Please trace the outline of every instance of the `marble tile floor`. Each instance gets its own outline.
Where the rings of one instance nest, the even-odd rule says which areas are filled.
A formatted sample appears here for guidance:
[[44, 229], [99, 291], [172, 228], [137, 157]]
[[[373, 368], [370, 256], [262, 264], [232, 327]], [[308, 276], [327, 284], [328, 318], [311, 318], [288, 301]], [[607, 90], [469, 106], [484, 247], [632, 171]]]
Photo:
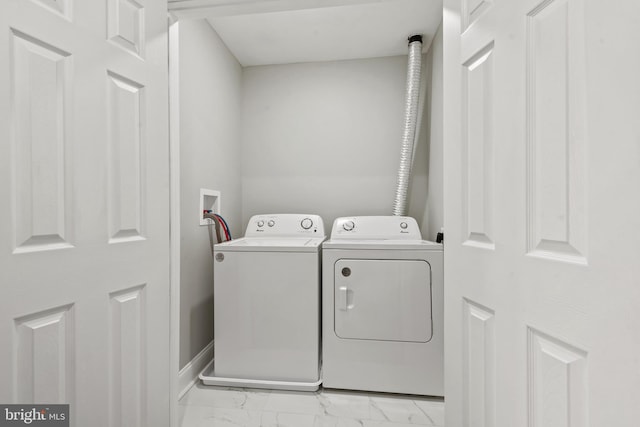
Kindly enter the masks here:
[[197, 384], [180, 399], [180, 427], [389, 427], [444, 426], [444, 403], [442, 399], [374, 393], [328, 390], [321, 390], [315, 393], [268, 390], [259, 390], [205, 386]]

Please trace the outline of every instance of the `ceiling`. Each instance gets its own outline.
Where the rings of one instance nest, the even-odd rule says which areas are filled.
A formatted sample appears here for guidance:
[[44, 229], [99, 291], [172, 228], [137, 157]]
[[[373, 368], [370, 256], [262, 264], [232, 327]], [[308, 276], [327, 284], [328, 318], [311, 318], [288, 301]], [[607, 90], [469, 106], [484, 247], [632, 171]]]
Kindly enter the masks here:
[[245, 66], [368, 58], [401, 55], [407, 54], [407, 37], [416, 34], [423, 34], [425, 50], [429, 45], [442, 19], [442, 0], [262, 0], [258, 1], [244, 0], [213, 0], [215, 4], [202, 10], [200, 17], [206, 17], [209, 22], [241, 64]]

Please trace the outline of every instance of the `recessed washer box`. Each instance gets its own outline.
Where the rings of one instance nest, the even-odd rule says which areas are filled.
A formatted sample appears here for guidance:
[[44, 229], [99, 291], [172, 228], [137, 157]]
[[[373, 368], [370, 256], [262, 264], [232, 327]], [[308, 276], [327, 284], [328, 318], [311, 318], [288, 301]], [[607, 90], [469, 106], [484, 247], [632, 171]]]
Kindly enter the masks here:
[[208, 225], [209, 220], [202, 217], [205, 210], [210, 210], [216, 214], [221, 214], [221, 192], [216, 190], [204, 189], [201, 188], [200, 191], [199, 204], [199, 208], [198, 217], [200, 225]]

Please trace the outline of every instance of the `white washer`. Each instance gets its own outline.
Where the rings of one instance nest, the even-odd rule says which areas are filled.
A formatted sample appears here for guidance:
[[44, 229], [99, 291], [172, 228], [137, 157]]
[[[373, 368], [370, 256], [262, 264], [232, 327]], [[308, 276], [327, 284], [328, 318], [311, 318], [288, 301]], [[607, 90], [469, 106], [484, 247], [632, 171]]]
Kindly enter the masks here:
[[321, 382], [319, 361], [320, 355], [320, 248], [325, 236], [322, 218], [316, 215], [279, 214], [275, 215], [258, 215], [250, 218], [245, 237], [214, 246], [214, 362], [201, 378], [205, 384], [214, 385], [315, 391]]
[[392, 216], [388, 217], [358, 217], [338, 218], [334, 223], [330, 240], [323, 243], [323, 386], [327, 388], [349, 389], [436, 396], [444, 396], [443, 373], [443, 249], [441, 244], [422, 240], [416, 220], [409, 217]]

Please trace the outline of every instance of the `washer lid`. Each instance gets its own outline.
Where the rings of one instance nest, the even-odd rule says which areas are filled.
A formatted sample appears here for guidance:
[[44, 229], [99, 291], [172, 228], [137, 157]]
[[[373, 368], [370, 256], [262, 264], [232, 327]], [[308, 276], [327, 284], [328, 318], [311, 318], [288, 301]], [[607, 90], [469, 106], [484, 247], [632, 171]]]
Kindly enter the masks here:
[[214, 251], [261, 252], [317, 252], [325, 238], [323, 237], [312, 238], [300, 237], [246, 237], [214, 245]]

